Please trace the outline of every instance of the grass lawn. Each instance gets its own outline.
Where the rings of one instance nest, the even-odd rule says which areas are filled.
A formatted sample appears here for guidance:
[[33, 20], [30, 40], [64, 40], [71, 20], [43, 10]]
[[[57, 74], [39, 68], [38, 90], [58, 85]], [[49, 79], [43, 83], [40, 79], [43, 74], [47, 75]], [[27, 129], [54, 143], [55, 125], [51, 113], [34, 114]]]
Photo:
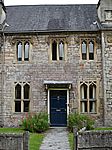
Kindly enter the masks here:
[[44, 136], [43, 134], [31, 133], [30, 134], [30, 150], [39, 150], [41, 144]]
[[[44, 134], [30, 133], [30, 141], [29, 142], [30, 150], [39, 150], [39, 148], [41, 144], [44, 137]], [[0, 133], [18, 133], [16, 134], [21, 133], [23, 133], [25, 131], [20, 128], [0, 128]]]
[[69, 141], [71, 150], [73, 150], [73, 133], [69, 133]]

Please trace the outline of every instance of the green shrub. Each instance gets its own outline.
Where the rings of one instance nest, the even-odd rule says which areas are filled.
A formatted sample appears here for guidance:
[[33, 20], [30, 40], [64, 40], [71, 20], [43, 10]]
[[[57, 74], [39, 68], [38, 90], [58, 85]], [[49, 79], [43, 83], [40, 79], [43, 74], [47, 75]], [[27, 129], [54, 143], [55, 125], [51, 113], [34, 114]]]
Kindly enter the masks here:
[[86, 115], [75, 113], [71, 113], [68, 118], [68, 128], [72, 133], [73, 131], [73, 127], [79, 128], [77, 129], [79, 130], [84, 127], [86, 127], [87, 130], [93, 129], [94, 121], [91, 117]]
[[47, 113], [41, 112], [42, 113], [34, 114], [30, 114], [30, 113], [26, 115], [24, 119], [22, 121], [21, 125], [23, 129], [31, 132], [35, 132], [40, 133], [45, 131], [49, 128], [48, 117]]

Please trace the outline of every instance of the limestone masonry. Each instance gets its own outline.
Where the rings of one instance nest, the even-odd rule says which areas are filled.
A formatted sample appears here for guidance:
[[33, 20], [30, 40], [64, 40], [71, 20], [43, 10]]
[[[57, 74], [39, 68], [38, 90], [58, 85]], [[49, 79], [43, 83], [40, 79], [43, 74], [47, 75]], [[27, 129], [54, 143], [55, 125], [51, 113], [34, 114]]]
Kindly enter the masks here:
[[67, 116], [72, 112], [77, 112], [90, 115], [92, 117], [96, 119], [96, 125], [101, 126], [112, 126], [112, 49], [112, 0], [99, 0], [98, 5], [60, 5], [26, 6], [4, 6], [3, 1], [0, 1], [1, 5], [0, 9], [3, 8], [6, 10], [7, 17], [0, 31], [0, 39], [1, 43], [0, 54], [0, 126], [18, 126], [23, 118], [29, 111], [31, 114], [45, 111], [49, 116], [49, 122], [51, 126], [67, 126]]

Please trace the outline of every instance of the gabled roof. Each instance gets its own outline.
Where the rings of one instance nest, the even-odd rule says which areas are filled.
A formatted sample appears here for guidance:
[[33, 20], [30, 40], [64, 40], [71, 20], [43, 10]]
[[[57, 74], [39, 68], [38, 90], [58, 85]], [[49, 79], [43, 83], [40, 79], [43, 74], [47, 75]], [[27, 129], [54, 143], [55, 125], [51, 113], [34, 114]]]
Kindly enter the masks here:
[[6, 21], [9, 25], [9, 26], [6, 30], [6, 32], [13, 33], [32, 32], [42, 32], [69, 31], [97, 31], [98, 29], [96, 24], [94, 23], [97, 19], [97, 11], [96, 9], [97, 5], [91, 4], [81, 4], [79, 5], [44, 5], [16, 6], [8, 6], [6, 7], [7, 11], [7, 21]]

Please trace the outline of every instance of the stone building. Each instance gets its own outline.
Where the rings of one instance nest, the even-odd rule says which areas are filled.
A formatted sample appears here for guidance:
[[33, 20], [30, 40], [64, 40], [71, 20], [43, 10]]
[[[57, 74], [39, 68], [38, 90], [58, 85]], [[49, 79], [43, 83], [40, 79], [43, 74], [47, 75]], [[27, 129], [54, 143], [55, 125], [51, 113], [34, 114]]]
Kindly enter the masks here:
[[97, 5], [84, 4], [76, 5], [50, 5], [28, 6], [6, 6], [7, 16], [6, 22], [10, 25], [4, 29], [4, 43], [1, 52], [2, 58], [1, 56], [0, 72], [1, 70], [0, 83], [1, 83], [0, 90], [1, 98], [0, 102], [1, 106], [1, 117], [2, 125], [7, 126], [17, 126], [22, 118], [27, 112], [36, 113], [42, 111], [46, 111], [49, 115], [49, 121], [51, 126], [67, 126], [67, 115], [72, 112], [77, 112], [89, 115], [96, 119], [96, 124], [99, 125], [111, 126], [112, 122], [112, 48], [112, 0], [100, 0]]

